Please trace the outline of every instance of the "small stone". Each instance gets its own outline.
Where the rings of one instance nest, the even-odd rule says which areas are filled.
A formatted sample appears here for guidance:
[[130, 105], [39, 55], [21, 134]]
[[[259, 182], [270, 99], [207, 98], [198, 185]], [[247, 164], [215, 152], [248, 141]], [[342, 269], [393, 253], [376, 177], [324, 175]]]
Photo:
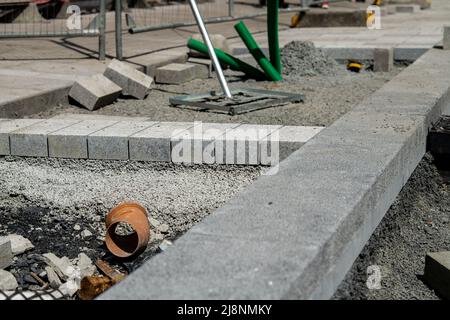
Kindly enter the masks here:
[[169, 247], [173, 245], [173, 243], [171, 241], [167, 240], [163, 240], [161, 244], [160, 244], [158, 248], [159, 248], [159, 250], [163, 252], [167, 250]]
[[26, 274], [23, 278], [24, 281], [29, 284], [33, 285], [37, 285], [39, 284], [35, 278], [34, 278], [30, 275]]
[[75, 269], [70, 262], [70, 261], [67, 257], [59, 258], [55, 255], [52, 253], [47, 253], [43, 255], [43, 256], [47, 265], [51, 267], [58, 275], [62, 280], [66, 280], [74, 275], [75, 271]]
[[80, 270], [81, 278], [94, 275], [96, 271], [96, 267], [93, 263], [91, 259], [84, 253], [80, 253], [78, 256], [78, 261], [77, 266]]
[[169, 229], [169, 226], [166, 224], [161, 224], [161, 225], [157, 227], [157, 230], [162, 233], [168, 233]]
[[70, 280], [60, 286], [59, 289], [63, 295], [64, 294], [65, 296], [72, 297], [79, 289], [79, 287], [76, 281], [74, 280]]
[[34, 248], [33, 244], [27, 239], [20, 235], [14, 234], [10, 234], [12, 235], [4, 236], [0, 237], [0, 244], [10, 241], [11, 242], [11, 246], [12, 254], [14, 255], [18, 255], [23, 253]]
[[13, 263], [13, 256], [12, 252], [11, 243], [10, 241], [5, 241], [7, 242], [0, 243], [0, 269], [3, 269], [8, 267], [12, 265]]
[[164, 239], [164, 235], [163, 235], [159, 233], [155, 233], [153, 234], [152, 235], [152, 239], [155, 241], [160, 241]]
[[73, 228], [75, 231], [80, 231], [81, 230], [81, 226], [77, 224], [75, 224]]
[[4, 270], [1, 270], [0, 268], [0, 290], [4, 291], [9, 290], [15, 290], [18, 286], [17, 280], [16, 279], [13, 274]]
[[62, 284], [61, 280], [60, 279], [54, 270], [49, 266], [48, 265], [45, 269], [46, 275], [47, 273], [47, 278], [51, 288], [56, 289], [58, 289]]
[[86, 239], [92, 236], [93, 234], [88, 230], [86, 229], [82, 231], [81, 234], [82, 239]]
[[156, 228], [162, 224], [157, 220], [151, 217], [149, 217], [149, 221], [151, 226], [155, 228]]

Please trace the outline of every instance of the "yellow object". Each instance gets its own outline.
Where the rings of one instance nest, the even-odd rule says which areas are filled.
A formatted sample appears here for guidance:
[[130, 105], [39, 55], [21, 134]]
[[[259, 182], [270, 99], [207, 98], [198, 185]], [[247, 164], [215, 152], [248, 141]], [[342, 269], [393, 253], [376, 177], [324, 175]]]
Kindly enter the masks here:
[[347, 68], [349, 71], [356, 72], [360, 72], [360, 71], [362, 68], [362, 64], [356, 61], [351, 61], [347, 64]]
[[382, 0], [374, 0], [373, 5], [380, 6], [381, 6], [382, 2]]
[[289, 27], [293, 28], [297, 27], [298, 23], [299, 25], [300, 20], [300, 16], [301, 15], [297, 14], [291, 17], [291, 26]]

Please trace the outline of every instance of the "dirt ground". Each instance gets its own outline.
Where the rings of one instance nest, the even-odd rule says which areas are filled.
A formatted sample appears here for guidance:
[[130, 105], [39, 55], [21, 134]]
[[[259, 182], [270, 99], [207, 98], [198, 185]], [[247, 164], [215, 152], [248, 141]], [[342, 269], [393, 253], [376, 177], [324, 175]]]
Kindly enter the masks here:
[[[0, 235], [19, 234], [29, 239], [36, 248], [18, 257], [11, 269], [23, 289], [34, 284], [29, 275], [30, 270], [40, 274], [45, 264], [36, 255], [52, 252], [60, 257], [66, 256], [73, 260], [82, 251], [92, 258], [101, 257], [113, 264], [132, 271], [157, 252], [158, 246], [163, 239], [175, 239], [211, 212], [255, 180], [261, 173], [262, 168], [247, 166], [186, 166], [169, 164], [121, 161], [65, 160], [57, 159], [0, 157]], [[138, 201], [146, 207], [151, 218], [168, 226], [168, 230], [161, 232], [152, 226], [152, 240], [147, 249], [136, 261], [123, 264], [116, 261], [109, 255], [103, 243], [105, 234], [104, 219], [110, 209], [123, 201]], [[93, 235], [84, 239], [80, 234], [86, 229]]]
[[[388, 299], [440, 299], [422, 280], [426, 253], [450, 250], [450, 186], [445, 184], [433, 161], [432, 155], [427, 154], [423, 159], [372, 236], [335, 294], [334, 299], [367, 299], [371, 300]], [[381, 290], [369, 290], [366, 285], [367, 278], [367, 268], [372, 265], [378, 265], [381, 270]]]
[[[128, 99], [123, 97], [113, 104], [92, 112], [94, 114], [130, 116], [146, 116], [155, 121], [199, 121], [208, 122], [270, 124], [317, 126], [328, 126], [390, 80], [405, 67], [399, 66], [389, 73], [375, 73], [368, 71], [363, 71], [358, 74], [347, 71], [344, 66], [340, 65], [337, 75], [327, 76], [319, 75], [313, 76], [285, 78], [285, 81], [277, 83], [269, 82], [260, 82], [242, 79], [236, 72], [226, 71], [231, 88], [238, 88], [242, 87], [251, 88], [258, 88], [304, 94], [305, 102], [261, 110], [235, 116], [225, 114], [209, 112], [202, 112], [170, 106], [168, 98], [178, 95], [202, 93], [220, 89], [217, 79], [199, 79], [180, 85], [155, 85], [145, 100]], [[47, 118], [64, 113], [92, 113], [87, 110], [74, 105], [66, 104], [53, 107], [46, 111], [31, 117], [38, 118]]]

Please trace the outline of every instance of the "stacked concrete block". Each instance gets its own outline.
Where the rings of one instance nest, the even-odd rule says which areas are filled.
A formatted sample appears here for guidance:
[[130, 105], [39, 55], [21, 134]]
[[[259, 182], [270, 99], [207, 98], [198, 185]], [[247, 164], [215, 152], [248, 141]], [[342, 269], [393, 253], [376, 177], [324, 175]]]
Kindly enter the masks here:
[[41, 119], [17, 119], [13, 120], [2, 120], [0, 123], [0, 155], [10, 155], [10, 141], [9, 134], [14, 131], [30, 126], [43, 121], [45, 121]]
[[375, 48], [374, 51], [374, 71], [377, 72], [389, 72], [392, 70], [394, 63], [394, 49], [392, 48]]
[[225, 134], [217, 139], [215, 148], [216, 156], [216, 163], [223, 164], [255, 165], [259, 165], [261, 162], [260, 154], [261, 150], [261, 145], [266, 137], [282, 126], [274, 125], [256, 125], [244, 124], [230, 130], [227, 130]]
[[129, 137], [134, 135], [157, 124], [157, 122], [145, 121], [122, 121], [110, 126], [89, 135], [88, 142], [89, 158], [94, 159], [129, 160]]
[[192, 80], [196, 78], [199, 73], [199, 67], [201, 71], [201, 66], [192, 64], [185, 64], [174, 63], [161, 67], [156, 70], [156, 82], [164, 84], [181, 84]]
[[211, 78], [213, 70], [212, 61], [208, 59], [196, 58], [189, 58], [187, 64], [191, 64], [195, 66], [196, 66], [196, 78], [204, 79]]
[[106, 77], [117, 85], [122, 88], [122, 93], [139, 99], [144, 99], [147, 95], [153, 82], [153, 78], [120, 61], [115, 59], [108, 65], [108, 66], [104, 73], [105, 78]]
[[[229, 42], [226, 37], [220, 34], [210, 34], [210, 38], [214, 48], [219, 49], [227, 53], [231, 53], [230, 45]], [[190, 50], [189, 55], [192, 57], [209, 57], [206, 55], [201, 53], [194, 50]], [[203, 42], [203, 38], [201, 34], [195, 34], [191, 37], [196, 40]]]
[[443, 49], [446, 50], [450, 50], [450, 25], [446, 25], [445, 27], [444, 25], [443, 40]]
[[171, 142], [173, 137], [177, 137], [181, 132], [194, 126], [194, 123], [180, 122], [167, 122], [163, 123], [159, 123], [147, 129], [141, 131], [129, 137], [129, 147], [130, 159], [144, 161], [158, 161], [171, 162]]
[[121, 87], [120, 87], [103, 75], [99, 74], [91, 77], [82, 79], [76, 82], [72, 87], [69, 93], [69, 96], [87, 109], [92, 111], [112, 103], [118, 98], [122, 91]]
[[66, 158], [85, 159], [89, 157], [87, 140], [89, 135], [106, 127], [112, 126], [117, 121], [105, 120], [84, 120], [73, 125], [54, 132], [48, 135], [48, 148], [50, 157]]
[[445, 252], [428, 253], [425, 260], [425, 268], [424, 277], [426, 282], [443, 297], [446, 299], [450, 299], [450, 251]]
[[78, 123], [80, 120], [45, 120], [37, 123], [9, 133], [11, 155], [38, 157], [48, 157], [48, 135], [51, 133]]
[[261, 165], [275, 165], [283, 160], [298, 149], [309, 140], [325, 128], [323, 127], [297, 126], [283, 126], [283, 127], [275, 131], [261, 142]]

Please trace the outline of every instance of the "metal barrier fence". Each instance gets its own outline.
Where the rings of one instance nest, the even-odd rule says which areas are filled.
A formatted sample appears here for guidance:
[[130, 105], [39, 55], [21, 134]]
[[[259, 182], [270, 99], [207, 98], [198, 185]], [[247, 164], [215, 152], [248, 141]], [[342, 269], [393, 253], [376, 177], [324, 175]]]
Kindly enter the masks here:
[[105, 20], [107, 0], [76, 1], [60, 0], [0, 0], [0, 38], [9, 38], [66, 37], [99, 37], [99, 59], [105, 59]]

